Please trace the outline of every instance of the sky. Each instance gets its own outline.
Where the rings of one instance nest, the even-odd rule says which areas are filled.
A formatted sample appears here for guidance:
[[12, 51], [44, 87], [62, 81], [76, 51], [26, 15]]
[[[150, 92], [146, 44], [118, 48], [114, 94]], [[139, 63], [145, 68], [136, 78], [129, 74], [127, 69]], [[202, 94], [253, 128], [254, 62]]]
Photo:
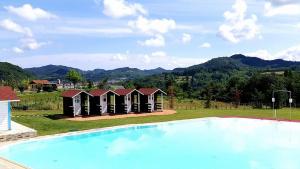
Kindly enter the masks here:
[[0, 0], [0, 61], [13, 63], [25, 68], [42, 66], [50, 64], [70, 66], [86, 70], [90, 70], [98, 68], [105, 69], [113, 69], [121, 67], [131, 67], [143, 69], [151, 69], [159, 67], [170, 69], [181, 67], [186, 67], [204, 62], [217, 57], [229, 56], [239, 53], [268, 60], [275, 59], [282, 59], [296, 61], [300, 61], [300, 0], [171, 0], [75, 0]]

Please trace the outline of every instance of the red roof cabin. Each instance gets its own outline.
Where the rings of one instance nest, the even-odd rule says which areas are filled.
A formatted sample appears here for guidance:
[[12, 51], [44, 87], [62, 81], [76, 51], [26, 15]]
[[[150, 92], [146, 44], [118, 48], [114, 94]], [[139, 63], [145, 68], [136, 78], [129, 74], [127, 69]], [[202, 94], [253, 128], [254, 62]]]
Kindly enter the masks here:
[[[168, 94], [165, 93], [165, 92], [160, 89], [156, 88], [142, 88], [138, 90], [140, 91], [138, 92], [142, 93], [141, 98], [141, 111], [144, 112], [148, 112], [163, 111], [163, 96]], [[158, 99], [159, 98], [161, 99]]]
[[63, 109], [64, 115], [73, 117], [77, 116], [90, 115], [90, 97], [92, 97], [92, 95], [86, 92], [81, 90], [74, 89], [72, 90], [68, 90], [63, 92], [61, 95], [63, 98]]
[[11, 87], [5, 86], [1, 87], [0, 88], [0, 130], [4, 131], [7, 130], [11, 130], [11, 102], [15, 102], [19, 101], [19, 99], [16, 94]]
[[90, 98], [90, 114], [94, 115], [98, 115], [115, 114], [116, 112], [116, 107], [115, 100], [116, 96], [120, 96], [118, 94], [113, 91], [109, 90], [97, 89], [93, 90], [92, 90], [89, 92], [93, 97]]
[[140, 98], [142, 94], [141, 92], [135, 89], [118, 89], [114, 91], [117, 95], [116, 96], [116, 113], [122, 114], [126, 114], [132, 112], [141, 112], [140, 105]]
[[32, 91], [46, 91], [50, 89], [50, 88], [52, 89], [56, 89], [57, 87], [57, 85], [53, 83], [51, 83], [47, 80], [33, 80], [29, 82], [29, 89]]

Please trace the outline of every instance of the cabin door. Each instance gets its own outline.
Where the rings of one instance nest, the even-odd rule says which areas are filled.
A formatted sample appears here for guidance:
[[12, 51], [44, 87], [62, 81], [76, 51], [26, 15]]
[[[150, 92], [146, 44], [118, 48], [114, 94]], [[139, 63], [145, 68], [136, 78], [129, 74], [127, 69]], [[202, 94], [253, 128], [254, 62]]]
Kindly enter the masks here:
[[152, 94], [153, 95], [149, 95], [148, 98], [148, 102], [151, 106], [151, 112], [155, 111], [154, 110], [154, 95]]
[[107, 113], [108, 112], [107, 109], [107, 94], [104, 95], [100, 97], [100, 101], [102, 113]]
[[74, 114], [75, 116], [80, 115], [81, 115], [81, 95], [77, 95], [76, 97], [75, 95], [74, 102]]

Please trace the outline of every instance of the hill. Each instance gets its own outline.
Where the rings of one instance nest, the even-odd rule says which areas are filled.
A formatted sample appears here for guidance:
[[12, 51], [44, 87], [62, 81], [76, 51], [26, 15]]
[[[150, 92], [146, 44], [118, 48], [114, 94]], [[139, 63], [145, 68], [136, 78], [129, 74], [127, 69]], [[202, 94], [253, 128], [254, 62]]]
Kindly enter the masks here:
[[64, 79], [67, 72], [72, 69], [76, 69], [74, 70], [81, 72], [79, 73], [83, 73], [84, 72], [79, 69], [69, 67], [60, 65], [48, 65], [46, 66], [38, 67], [28, 68], [24, 69], [29, 73], [30, 73], [34, 75], [39, 79], [55, 80], [60, 79]]
[[255, 57], [248, 57], [244, 55], [240, 54], [236, 54], [229, 57], [221, 57], [212, 59], [202, 64], [192, 66], [185, 68], [178, 68], [173, 70], [173, 73], [177, 74], [186, 75], [193, 75], [201, 72], [205, 72], [209, 73], [216, 72], [230, 73], [236, 71], [248, 70], [250, 69], [255, 70], [266, 71], [266, 70], [270, 71], [292, 69], [300, 69], [300, 62], [289, 61], [281, 60], [283, 59], [269, 60], [265, 60]]
[[277, 69], [294, 68], [299, 68], [300, 66], [300, 62], [288, 61], [280, 59], [270, 60], [265, 60], [255, 57], [248, 57], [241, 54], [237, 54], [230, 57], [230, 58], [235, 60], [245, 65], [256, 68], [271, 69]]
[[32, 77], [34, 76], [24, 70], [20, 67], [6, 62], [0, 62], [0, 81], [3, 81], [10, 82], [10, 84], [16, 83], [22, 80], [30, 78], [34, 78]]
[[54, 80], [59, 79], [64, 79], [66, 74], [70, 69], [74, 69], [81, 73], [84, 77], [85, 79], [94, 81], [98, 81], [105, 78], [116, 80], [117, 79], [131, 79], [143, 77], [151, 75], [165, 73], [165, 72], [169, 72], [171, 71], [160, 68], [147, 70], [142, 70], [135, 68], [131, 68], [127, 67], [110, 70], [98, 69], [93, 70], [85, 71], [75, 68], [58, 65], [48, 65], [46, 66], [30, 68], [24, 69], [27, 71], [33, 74], [39, 78], [42, 79]]

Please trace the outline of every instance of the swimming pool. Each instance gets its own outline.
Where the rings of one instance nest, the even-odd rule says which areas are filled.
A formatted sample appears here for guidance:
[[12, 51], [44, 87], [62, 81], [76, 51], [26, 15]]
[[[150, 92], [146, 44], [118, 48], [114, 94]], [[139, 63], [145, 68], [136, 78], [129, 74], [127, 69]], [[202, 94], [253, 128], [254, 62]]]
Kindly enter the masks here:
[[145, 125], [141, 126], [120, 128], [109, 130], [49, 138], [30, 141], [22, 142], [5, 147], [0, 150], [0, 156], [16, 162], [34, 169], [148, 169], [300, 169], [300, 123], [277, 122], [273, 121], [235, 118], [206, 118], [201, 119]]

